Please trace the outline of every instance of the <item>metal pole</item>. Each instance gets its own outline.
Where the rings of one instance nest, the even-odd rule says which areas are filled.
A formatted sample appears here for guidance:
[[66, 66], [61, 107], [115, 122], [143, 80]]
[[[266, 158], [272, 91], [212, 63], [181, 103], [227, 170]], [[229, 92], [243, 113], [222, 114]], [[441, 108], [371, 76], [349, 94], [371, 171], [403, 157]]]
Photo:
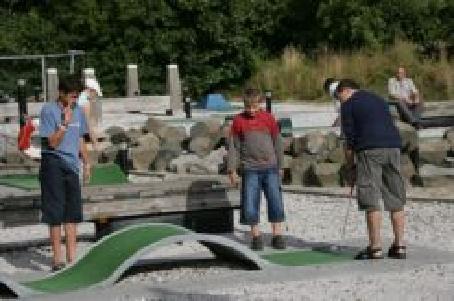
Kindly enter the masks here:
[[70, 57], [70, 74], [74, 74], [74, 54], [71, 54]]
[[42, 89], [41, 89], [43, 92], [43, 101], [46, 102], [47, 100], [47, 87], [46, 78], [45, 61], [45, 56], [43, 56], [41, 57], [42, 77]]
[[268, 90], [265, 92], [266, 106], [266, 111], [269, 113], [271, 113], [272, 109], [271, 105], [272, 97], [272, 92]]
[[184, 99], [184, 108], [185, 114], [187, 119], [190, 119], [191, 117], [191, 98], [188, 96], [187, 95]]
[[17, 88], [17, 97], [18, 107], [19, 119], [19, 123], [21, 127], [25, 125], [26, 122], [27, 108], [26, 98], [25, 85], [26, 82], [25, 79], [19, 79], [17, 83], [18, 87]]

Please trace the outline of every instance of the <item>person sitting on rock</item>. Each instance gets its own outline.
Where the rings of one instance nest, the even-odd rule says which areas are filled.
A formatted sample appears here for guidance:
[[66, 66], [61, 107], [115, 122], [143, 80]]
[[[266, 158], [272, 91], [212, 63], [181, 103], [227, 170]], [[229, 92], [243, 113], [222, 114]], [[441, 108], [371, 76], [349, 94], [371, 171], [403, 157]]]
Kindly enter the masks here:
[[422, 110], [422, 104], [420, 100], [419, 92], [411, 78], [406, 77], [406, 71], [404, 67], [400, 66], [397, 71], [396, 76], [389, 79], [388, 82], [388, 91], [389, 97], [393, 100], [400, 102], [405, 105], [412, 113], [416, 118], [420, 118]]
[[241, 197], [241, 214], [240, 223], [250, 225], [252, 238], [251, 249], [260, 251], [265, 247], [259, 227], [261, 190], [263, 190], [267, 201], [268, 219], [271, 224], [272, 234], [272, 247], [278, 249], [286, 249], [286, 242], [282, 234], [281, 224], [285, 218], [281, 187], [283, 154], [281, 143], [279, 127], [273, 115], [261, 109], [262, 95], [258, 89], [250, 88], [244, 92], [244, 111], [234, 117], [230, 131], [228, 155], [228, 171], [231, 184], [237, 186], [239, 181], [237, 173], [238, 166], [242, 174]]

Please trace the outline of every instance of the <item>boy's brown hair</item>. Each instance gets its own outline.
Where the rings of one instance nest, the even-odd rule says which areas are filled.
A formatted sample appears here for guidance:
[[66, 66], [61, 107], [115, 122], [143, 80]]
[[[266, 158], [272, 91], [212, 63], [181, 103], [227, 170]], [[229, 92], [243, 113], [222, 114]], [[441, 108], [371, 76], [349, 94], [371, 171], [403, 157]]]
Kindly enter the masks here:
[[245, 89], [243, 97], [243, 101], [245, 106], [249, 106], [252, 104], [256, 103], [260, 103], [262, 99], [262, 95], [260, 90], [255, 88], [250, 87], [250, 88]]

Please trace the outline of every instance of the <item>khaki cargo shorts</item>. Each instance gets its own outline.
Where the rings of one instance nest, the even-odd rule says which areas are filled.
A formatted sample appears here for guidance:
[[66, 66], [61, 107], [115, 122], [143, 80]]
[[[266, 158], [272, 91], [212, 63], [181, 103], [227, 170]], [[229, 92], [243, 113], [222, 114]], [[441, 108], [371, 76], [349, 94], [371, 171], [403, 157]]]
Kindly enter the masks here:
[[385, 211], [398, 211], [402, 209], [406, 202], [406, 194], [404, 181], [400, 171], [400, 149], [396, 148], [380, 148], [378, 149], [363, 150], [356, 153], [357, 163], [357, 186], [358, 206], [360, 210], [372, 211], [381, 209], [381, 198], [383, 201]]

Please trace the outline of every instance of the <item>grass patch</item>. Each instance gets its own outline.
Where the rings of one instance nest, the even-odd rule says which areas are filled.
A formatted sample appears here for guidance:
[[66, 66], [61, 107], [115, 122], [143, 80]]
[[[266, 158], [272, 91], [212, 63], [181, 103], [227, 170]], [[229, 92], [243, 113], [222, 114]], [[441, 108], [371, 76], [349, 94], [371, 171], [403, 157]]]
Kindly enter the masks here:
[[[92, 174], [89, 185], [91, 186], [106, 185], [111, 185], [127, 183], [127, 179], [126, 175], [122, 172], [118, 165], [114, 164], [101, 164], [93, 167]], [[30, 190], [39, 189], [40, 185], [38, 175], [34, 174], [21, 174], [19, 175], [12, 175], [0, 176], [0, 185], [4, 185], [21, 189]]]
[[310, 250], [296, 250], [298, 251], [279, 252], [263, 255], [261, 257], [273, 263], [285, 266], [300, 266], [311, 265], [324, 264], [338, 262], [343, 262], [348, 261], [353, 259], [353, 256], [351, 254], [339, 253], [333, 253]]

